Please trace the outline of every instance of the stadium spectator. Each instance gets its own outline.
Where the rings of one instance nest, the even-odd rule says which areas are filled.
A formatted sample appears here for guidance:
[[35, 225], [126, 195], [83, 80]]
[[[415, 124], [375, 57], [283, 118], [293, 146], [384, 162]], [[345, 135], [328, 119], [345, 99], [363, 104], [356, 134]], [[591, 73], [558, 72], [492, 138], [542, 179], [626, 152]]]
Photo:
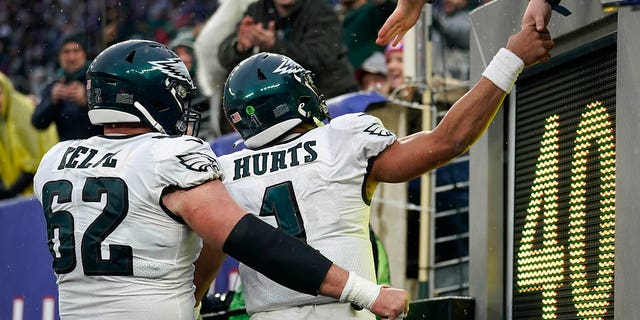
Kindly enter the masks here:
[[363, 91], [375, 91], [385, 95], [389, 93], [389, 83], [387, 77], [387, 68], [385, 55], [381, 52], [375, 51], [372, 55], [365, 60], [361, 67], [356, 70], [355, 78]]
[[342, 41], [342, 27], [334, 8], [326, 1], [304, 0], [258, 0], [249, 6], [235, 33], [227, 37], [221, 44], [218, 56], [221, 64], [230, 70], [239, 62], [257, 52], [271, 52], [284, 54], [293, 58], [315, 74], [317, 86], [321, 89], [324, 95], [328, 98], [359, 90], [354, 75], [354, 71], [349, 62], [346, 55], [346, 48]]
[[228, 74], [228, 69], [222, 66], [218, 58], [218, 50], [223, 39], [236, 32], [236, 26], [241, 19], [249, 4], [256, 0], [226, 0], [221, 2], [219, 8], [206, 22], [195, 40], [194, 47], [197, 58], [199, 62], [196, 72], [200, 87], [198, 88], [205, 96], [209, 97], [210, 111], [210, 126], [212, 133], [216, 136], [232, 132], [233, 128], [228, 123], [222, 113], [222, 89], [225, 80]]
[[375, 52], [382, 52], [385, 48], [375, 43], [378, 31], [395, 7], [395, 1], [391, 0], [340, 0], [339, 11], [342, 18], [343, 34], [343, 41], [347, 47], [347, 52], [349, 60], [354, 70], [359, 69], [365, 60]]
[[33, 193], [32, 183], [34, 175], [41, 158], [47, 150], [57, 142], [56, 133], [53, 127], [43, 132], [39, 132], [32, 127], [29, 118], [34, 108], [34, 103], [31, 98], [15, 90], [12, 84], [5, 74], [0, 73], [0, 199], [12, 198], [21, 194], [24, 195]]
[[[445, 164], [465, 152], [482, 134], [493, 118], [523, 67], [547, 57], [553, 43], [548, 32], [539, 32], [528, 26], [511, 36], [506, 46], [497, 53], [474, 88], [454, 105], [434, 131], [424, 131], [399, 139], [384, 127], [378, 118], [361, 113], [341, 115], [323, 126], [328, 117], [327, 106], [316, 89], [307, 70], [293, 60], [279, 54], [258, 53], [243, 61], [234, 68], [225, 84], [223, 104], [227, 118], [240, 135], [248, 148], [219, 158], [223, 171], [227, 172], [225, 187], [239, 204], [265, 221], [297, 237], [325, 254], [337, 264], [372, 281], [375, 277], [369, 233], [370, 201], [377, 184], [405, 182]], [[375, 319], [367, 311], [356, 311], [349, 304], [333, 299], [300, 294], [277, 285], [246, 265], [241, 264], [239, 269], [246, 300], [247, 310], [253, 319]]]
[[[102, 46], [108, 46], [114, 44], [123, 40], [127, 37], [133, 34], [132, 30], [133, 24], [133, 18], [137, 15], [130, 14], [133, 10], [129, 1], [124, 1], [119, 5], [108, 5], [105, 9], [105, 14], [103, 18], [104, 20], [104, 27], [101, 34]], [[156, 32], [156, 27], [153, 23], [158, 20], [148, 17], [148, 23], [152, 32]], [[161, 21], [165, 22], [170, 19], [164, 19]], [[163, 3], [162, 0], [156, 3]], [[170, 24], [165, 25], [170, 27]]]
[[201, 115], [201, 125], [198, 137], [206, 141], [213, 139], [217, 135], [210, 129], [210, 113], [209, 100], [199, 91], [200, 85], [195, 76], [198, 62], [194, 50], [194, 45], [195, 37], [191, 29], [187, 29], [182, 31], [169, 43], [168, 47], [178, 55], [187, 68], [196, 88], [196, 92], [192, 96], [191, 104]]
[[[389, 85], [389, 96], [410, 102], [422, 102], [422, 90], [410, 84], [404, 72], [404, 44], [402, 40], [397, 45], [390, 44], [385, 47], [385, 53], [387, 73], [387, 78]], [[419, 118], [419, 114], [418, 116], [413, 118]]]
[[[195, 37], [193, 33], [190, 29], [187, 29], [182, 31], [174, 38], [169, 42], [168, 46], [171, 50], [175, 52], [185, 65], [190, 75], [193, 76], [195, 73], [197, 62], [194, 51], [194, 45]], [[194, 79], [194, 84], [198, 85], [197, 84], [197, 80]]]
[[446, 78], [452, 78], [460, 80], [468, 80], [470, 67], [469, 57], [470, 35], [470, 25], [469, 14], [471, 7], [468, 0], [443, 0], [434, 4], [433, 23], [432, 44], [433, 73]]
[[59, 140], [83, 139], [102, 133], [102, 127], [91, 124], [87, 114], [88, 110], [86, 92], [86, 73], [89, 63], [86, 49], [84, 45], [85, 38], [84, 34], [70, 34], [61, 41], [58, 60], [60, 67], [55, 80], [44, 88], [40, 101], [32, 115], [31, 121], [34, 127], [41, 130], [46, 130], [52, 124], [56, 125]]
[[[86, 38], [86, 48], [91, 58], [104, 48], [106, 44], [128, 39], [153, 39], [156, 34], [165, 36], [165, 41], [176, 36], [175, 31], [204, 20], [216, 10], [218, 1], [208, 1], [186, 0], [182, 1], [150, 0], [98, 0], [76, 1], [42, 0], [23, 0], [21, 1], [0, 1], [0, 70], [5, 72], [19, 91], [32, 94], [39, 94], [40, 84], [33, 82], [39, 79], [29, 79], [33, 70], [43, 70], [46, 79], [52, 79], [57, 67], [57, 51], [59, 40], [69, 34], [82, 30], [91, 37]], [[168, 13], [165, 17], [167, 23], [152, 25], [152, 14], [159, 8]]]
[[[193, 134], [199, 119], [188, 103], [193, 84], [185, 65], [166, 47], [154, 41], [132, 40], [110, 46], [94, 60], [87, 73], [88, 79], [89, 114], [93, 123], [104, 126], [104, 136], [60, 142], [44, 156], [34, 178], [34, 191], [42, 204], [47, 224], [47, 237], [58, 285], [60, 318], [65, 319], [96, 319], [100, 318], [176, 320], [194, 318], [198, 313], [199, 302], [226, 253], [252, 266], [281, 283], [305, 293], [341, 297], [391, 319], [408, 310], [407, 291], [379, 286], [349, 273], [298, 240], [274, 229], [243, 209], [229, 196], [221, 182], [223, 174], [209, 144], [185, 133]], [[103, 241], [108, 236], [108, 247]]]
[[[398, 0], [397, 5], [393, 12], [387, 19], [378, 33], [378, 37], [375, 42], [380, 45], [385, 45], [392, 41], [393, 44], [397, 44], [404, 36], [405, 33], [415, 25], [421, 13], [423, 6], [428, 3], [432, 3], [434, 0]], [[546, 28], [551, 16], [550, 6], [546, 0], [530, 0], [522, 18], [522, 25], [534, 25], [538, 31], [542, 31]]]

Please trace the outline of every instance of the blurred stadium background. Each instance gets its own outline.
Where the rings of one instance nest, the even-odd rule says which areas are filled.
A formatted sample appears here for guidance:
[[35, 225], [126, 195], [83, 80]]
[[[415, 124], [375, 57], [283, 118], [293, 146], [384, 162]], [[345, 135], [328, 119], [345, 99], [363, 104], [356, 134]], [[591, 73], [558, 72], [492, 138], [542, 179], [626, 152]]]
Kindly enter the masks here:
[[[466, 156], [409, 184], [381, 185], [372, 208], [372, 224], [390, 253], [392, 285], [410, 290], [414, 301], [409, 319], [637, 319], [640, 284], [636, 271], [640, 258], [640, 221], [639, 178], [640, 156], [640, 110], [637, 97], [640, 80], [640, 41], [640, 12], [633, 6], [619, 6], [611, 1], [575, 0], [563, 4], [574, 13], [566, 18], [555, 14], [549, 28], [556, 43], [552, 60], [526, 70], [487, 133]], [[24, 90], [35, 90], [33, 78], [53, 67], [50, 60], [58, 38], [54, 30], [81, 28], [94, 36], [88, 38], [95, 50], [116, 39], [104, 32], [111, 26], [127, 37], [169, 38], [182, 27], [194, 27], [216, 10], [215, 2], [184, 1], [114, 2], [30, 1], [12, 2], [0, 0], [0, 69], [9, 72]], [[40, 205], [31, 197], [0, 201], [0, 319], [57, 319], [55, 279], [51, 270]], [[407, 133], [406, 112], [421, 109], [423, 127], [435, 126], [454, 100], [446, 94], [460, 88], [455, 86], [435, 86], [429, 76], [429, 10], [426, 6], [419, 24], [406, 36], [405, 68], [417, 86], [427, 88], [423, 104], [410, 104], [388, 98], [373, 101], [362, 95], [347, 103], [339, 98], [330, 102], [335, 113], [354, 106], [372, 111], [400, 135]], [[471, 12], [471, 82], [477, 81], [489, 60], [511, 33], [517, 30], [527, 1], [495, 0]], [[228, 261], [215, 282], [211, 294], [231, 291], [238, 277], [233, 259]], [[211, 143], [214, 150], [227, 142], [225, 137]], [[44, 43], [41, 47], [22, 50], [26, 43]], [[40, 28], [19, 28], [15, 26], [35, 23]]]

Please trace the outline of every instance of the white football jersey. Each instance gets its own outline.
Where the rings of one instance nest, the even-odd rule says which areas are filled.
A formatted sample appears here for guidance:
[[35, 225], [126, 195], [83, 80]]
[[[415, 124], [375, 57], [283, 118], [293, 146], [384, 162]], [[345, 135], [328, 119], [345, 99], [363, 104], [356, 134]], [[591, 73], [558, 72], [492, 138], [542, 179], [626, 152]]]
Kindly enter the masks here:
[[132, 136], [98, 136], [83, 140], [64, 141], [53, 147], [43, 158], [34, 179], [35, 194], [42, 204], [47, 224], [48, 245], [51, 253], [59, 291], [59, 311], [62, 319], [194, 319], [193, 263], [197, 257], [202, 245], [200, 237], [177, 216], [163, 209], [160, 199], [166, 187], [188, 188], [221, 177], [218, 163], [208, 144], [199, 139], [188, 136], [167, 136], [156, 132]]
[[[334, 119], [327, 125], [312, 130], [292, 140], [270, 147], [253, 150], [245, 149], [219, 158], [225, 176], [224, 183], [234, 199], [248, 211], [257, 215], [265, 221], [306, 242], [338, 265], [374, 282], [375, 276], [372, 247], [369, 237], [369, 227], [370, 206], [365, 199], [364, 184], [370, 159], [376, 156], [396, 140], [396, 136], [382, 126], [380, 119], [370, 115], [360, 113], [345, 115]], [[303, 305], [336, 302], [332, 298], [302, 294], [279, 285], [257, 272], [241, 264], [239, 269], [245, 296], [247, 311], [251, 313], [274, 310]]]

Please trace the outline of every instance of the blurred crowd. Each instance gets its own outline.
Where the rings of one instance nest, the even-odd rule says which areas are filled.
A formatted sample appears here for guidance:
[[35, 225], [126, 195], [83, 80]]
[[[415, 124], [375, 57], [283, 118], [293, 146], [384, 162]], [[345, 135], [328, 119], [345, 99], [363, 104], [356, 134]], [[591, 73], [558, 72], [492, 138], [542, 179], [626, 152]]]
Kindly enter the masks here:
[[55, 73], [57, 66], [57, 53], [60, 42], [67, 35], [81, 31], [86, 35], [85, 44], [90, 58], [110, 44], [131, 38], [141, 38], [154, 40], [167, 44], [181, 29], [193, 27], [206, 20], [217, 8], [217, 1], [179, 0], [85, 0], [81, 1], [63, 0], [36, 0], [14, 1], [1, 0], [0, 5], [0, 71], [8, 75], [18, 90], [36, 95], [46, 79]]
[[[239, 61], [259, 51], [269, 51], [289, 56], [313, 72], [315, 82], [325, 99], [357, 91], [371, 91], [416, 103], [421, 103], [423, 87], [411, 87], [403, 69], [403, 44], [384, 47], [375, 44], [377, 32], [395, 7], [396, 0], [223, 0], [215, 1], [181, 0], [36, 0], [14, 1], [0, 0], [0, 73], [3, 77], [4, 99], [0, 99], [0, 148], [6, 156], [0, 162], [0, 199], [30, 191], [22, 181], [16, 186], [16, 169], [31, 175], [34, 165], [15, 166], [22, 154], [32, 149], [20, 145], [33, 142], [14, 136], [27, 135], [35, 139], [45, 132], [57, 132], [55, 141], [82, 138], [101, 133], [101, 128], [92, 126], [86, 114], [85, 79], [84, 74], [91, 60], [102, 50], [112, 44], [129, 39], [147, 39], [166, 44], [184, 60], [199, 90], [193, 101], [203, 114], [201, 138], [209, 141], [232, 130], [221, 115], [221, 89], [229, 72]], [[440, 77], [468, 81], [469, 12], [487, 0], [438, 0], [433, 5], [434, 72]], [[19, 133], [9, 116], [21, 112], [29, 115], [18, 119], [23, 127]], [[11, 103], [19, 94], [26, 97], [18, 106]], [[29, 157], [37, 159], [46, 147], [42, 147]], [[34, 132], [28, 135], [25, 128]]]

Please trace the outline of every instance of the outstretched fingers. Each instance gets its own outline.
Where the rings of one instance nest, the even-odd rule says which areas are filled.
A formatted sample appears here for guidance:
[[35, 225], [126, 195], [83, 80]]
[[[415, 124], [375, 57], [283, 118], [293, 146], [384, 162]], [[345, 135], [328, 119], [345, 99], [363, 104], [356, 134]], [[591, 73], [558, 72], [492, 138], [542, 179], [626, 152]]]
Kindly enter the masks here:
[[392, 13], [387, 19], [379, 31], [376, 43], [379, 45], [386, 45], [392, 40], [394, 40], [394, 45], [398, 44], [406, 32], [415, 25], [420, 16], [425, 3], [430, 3], [433, 1], [417, 0], [398, 0], [396, 7]]
[[[403, 26], [403, 21], [399, 18], [393, 16], [393, 13], [381, 28], [378, 34], [378, 37], [375, 42], [379, 45], [384, 45], [388, 44], [391, 40], [400, 41], [397, 39], [401, 39], [405, 32], [402, 31], [404, 27]], [[397, 36], [400, 34], [400, 37]]]

